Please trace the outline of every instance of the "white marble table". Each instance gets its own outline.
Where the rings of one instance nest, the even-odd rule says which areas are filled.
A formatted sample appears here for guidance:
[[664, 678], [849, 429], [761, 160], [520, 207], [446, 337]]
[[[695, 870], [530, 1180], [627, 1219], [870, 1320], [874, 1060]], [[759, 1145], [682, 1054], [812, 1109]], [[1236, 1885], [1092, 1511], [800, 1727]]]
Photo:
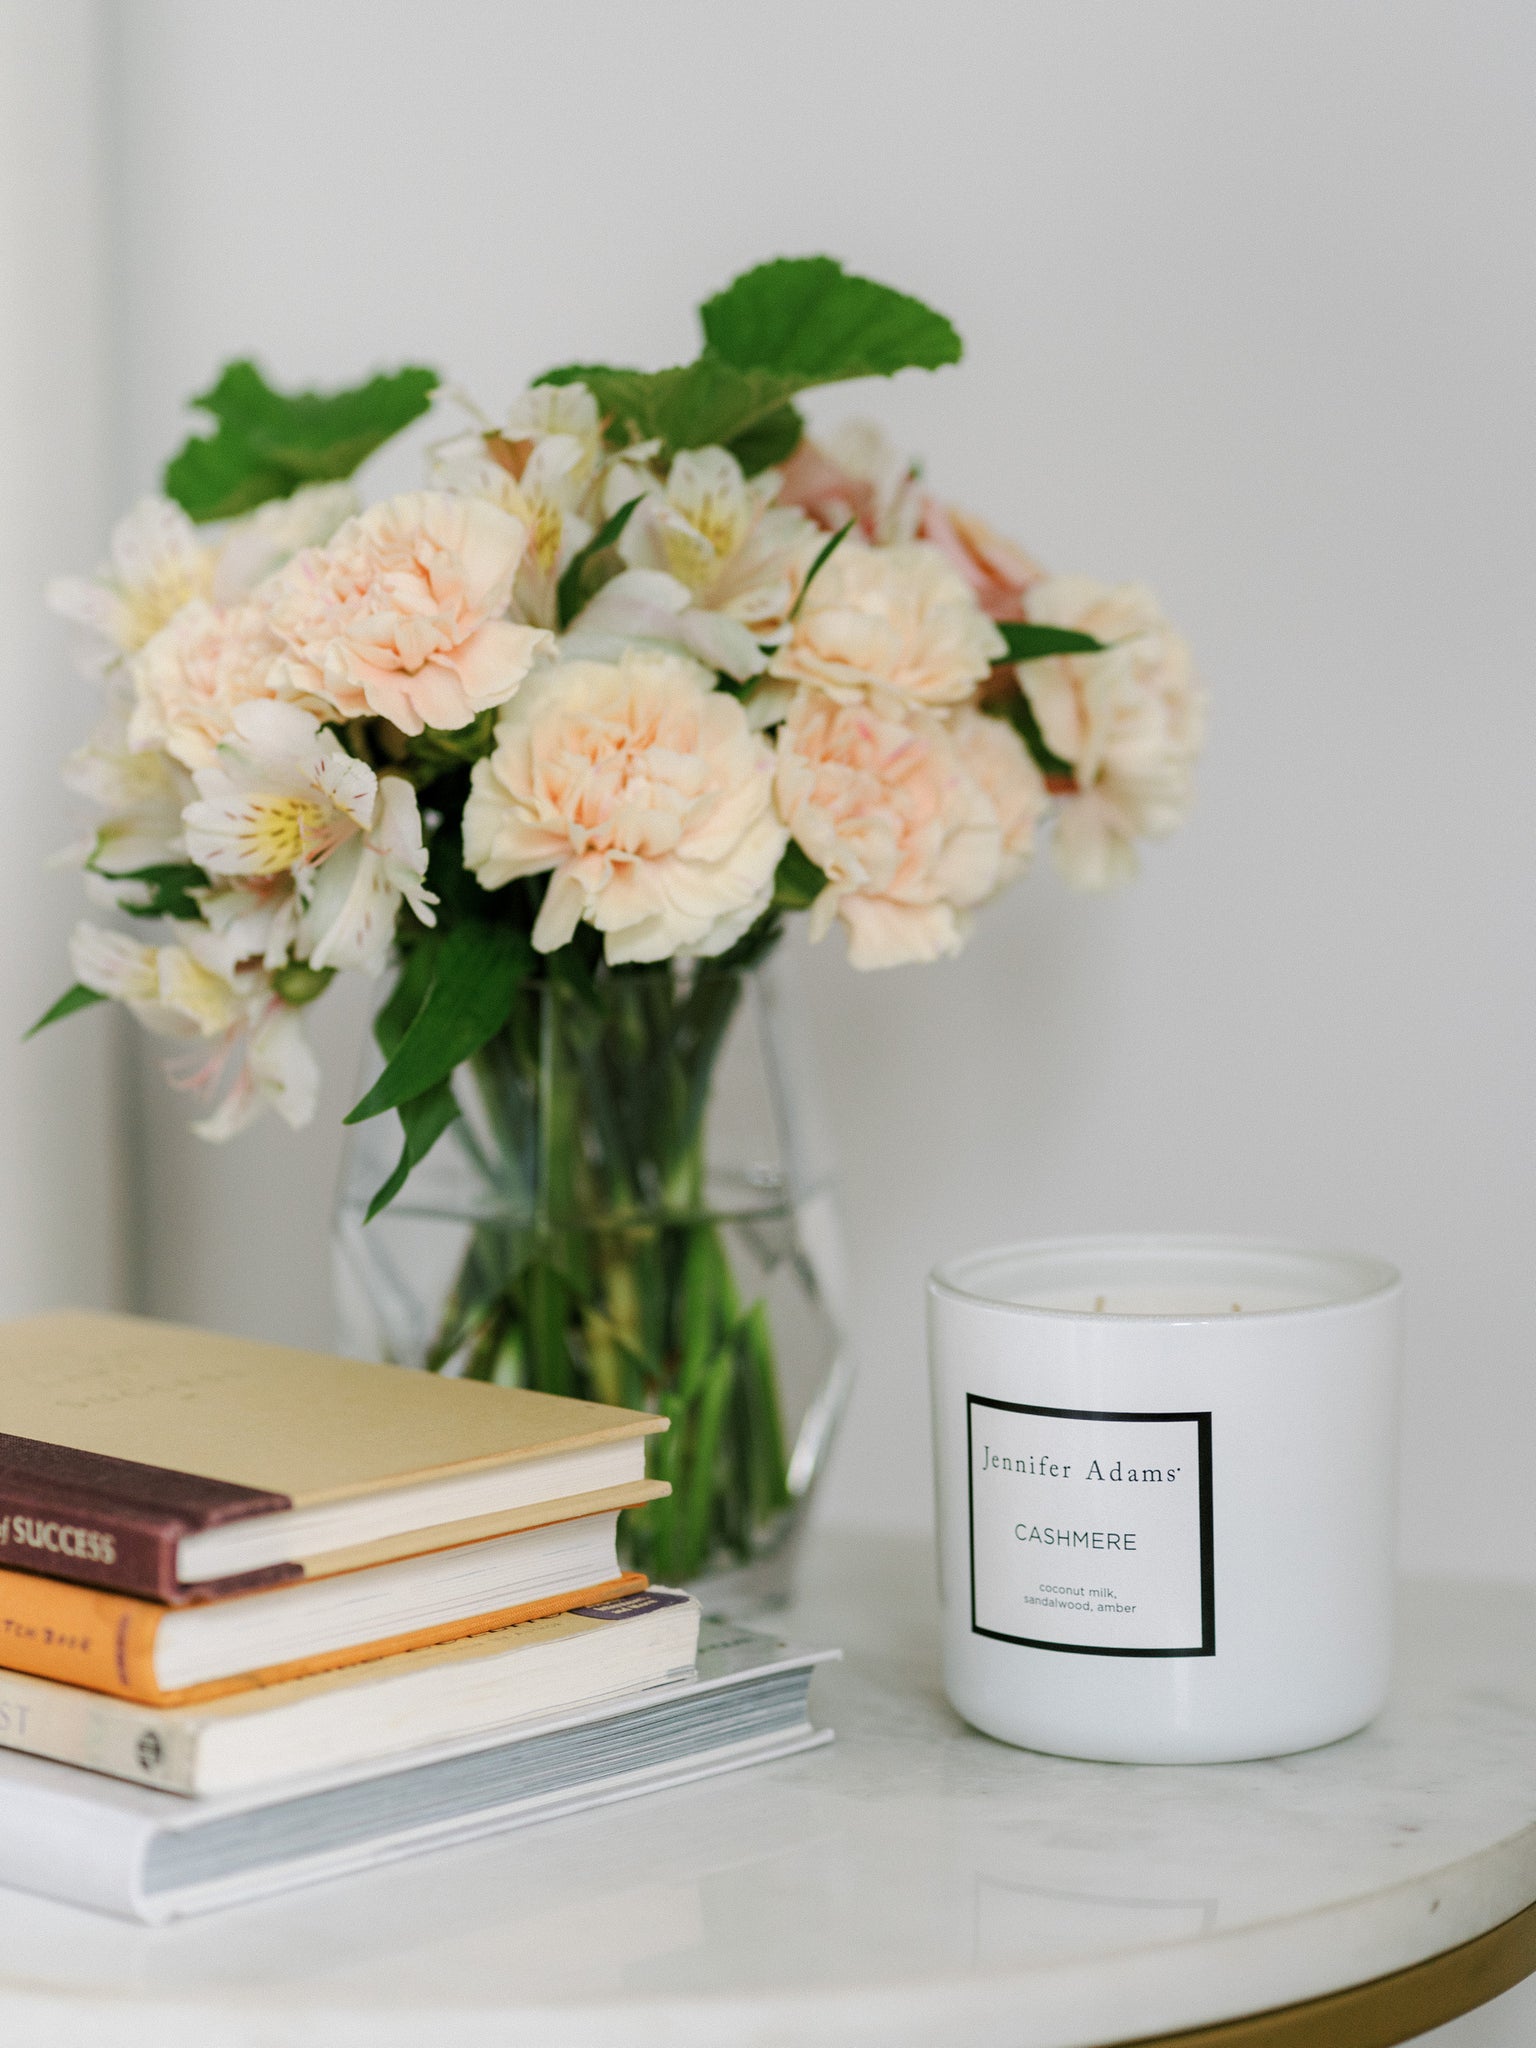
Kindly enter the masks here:
[[848, 1660], [819, 1676], [813, 1704], [840, 1738], [830, 1750], [438, 1855], [200, 1922], [144, 1931], [12, 1893], [0, 1893], [0, 2040], [9, 2048], [429, 2048], [930, 2048], [1078, 2048], [1198, 2027], [1382, 1977], [1483, 1934], [1536, 1901], [1536, 1595], [1503, 1589], [1421, 1589], [1409, 1595], [1397, 1697], [1378, 1727], [1330, 1750], [1266, 1764], [1201, 1770], [1094, 1767], [1018, 1753], [964, 1729], [939, 1692], [930, 1568], [921, 1550], [826, 1544], [812, 1560], [795, 1632], [845, 1644]]

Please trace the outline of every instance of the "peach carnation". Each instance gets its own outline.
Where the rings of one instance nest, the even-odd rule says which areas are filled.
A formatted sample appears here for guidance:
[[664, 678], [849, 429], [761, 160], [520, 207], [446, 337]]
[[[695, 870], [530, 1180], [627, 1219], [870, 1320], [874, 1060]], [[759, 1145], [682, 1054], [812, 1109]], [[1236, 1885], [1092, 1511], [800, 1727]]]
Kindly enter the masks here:
[[1056, 863], [1077, 886], [1101, 889], [1135, 873], [1134, 837], [1164, 837], [1182, 822], [1192, 801], [1194, 764], [1203, 743], [1203, 700], [1186, 642], [1168, 623], [1153, 593], [1143, 585], [1107, 586], [1084, 576], [1050, 578], [1029, 593], [1030, 620], [1085, 631], [1107, 644], [1102, 654], [1054, 657], [1020, 666], [1019, 676], [1049, 749], [1072, 766], [1078, 793], [1064, 799], [1054, 847]]
[[900, 714], [863, 700], [844, 705], [816, 688], [799, 690], [779, 736], [775, 791], [781, 815], [801, 848], [829, 879], [811, 910], [810, 936], [820, 939], [837, 916], [847, 928], [851, 963], [862, 970], [932, 960], [961, 949], [972, 909], [995, 891], [1002, 871], [1002, 838], [998, 812], [941, 718], [915, 708]]
[[732, 696], [713, 690], [710, 674], [683, 656], [660, 650], [630, 649], [616, 662], [577, 660], [540, 671], [501, 715], [494, 754], [476, 764], [464, 817], [465, 862], [487, 890], [547, 870], [552, 876], [531, 938], [546, 953], [566, 943], [582, 919], [604, 933], [610, 963], [658, 961], [679, 953], [713, 955], [733, 944], [768, 906], [787, 835], [772, 807], [773, 756]]
[[485, 500], [427, 491], [398, 495], [343, 525], [326, 547], [303, 550], [269, 585], [269, 621], [294, 658], [299, 684], [325, 700], [344, 717], [380, 715], [413, 736], [428, 726], [456, 729], [512, 697], [551, 634], [504, 618], [528, 532], [523, 522]]
[[769, 673], [779, 679], [814, 685], [847, 702], [873, 687], [936, 709], [966, 700], [1006, 651], [1002, 636], [978, 606], [968, 586], [937, 551], [921, 543], [874, 549], [850, 536], [810, 581], [788, 641], [769, 662]]
[[1031, 860], [1036, 832], [1051, 805], [1045, 781], [1016, 732], [1002, 719], [963, 706], [948, 719], [949, 732], [963, 766], [989, 798], [998, 820], [1001, 842], [998, 888], [1008, 885], [1024, 873]]
[[198, 598], [187, 604], [129, 662], [135, 698], [127, 729], [128, 746], [136, 752], [159, 747], [189, 771], [206, 766], [230, 731], [235, 710], [243, 703], [275, 696], [273, 665], [281, 650], [259, 606], [244, 603], [222, 609]]

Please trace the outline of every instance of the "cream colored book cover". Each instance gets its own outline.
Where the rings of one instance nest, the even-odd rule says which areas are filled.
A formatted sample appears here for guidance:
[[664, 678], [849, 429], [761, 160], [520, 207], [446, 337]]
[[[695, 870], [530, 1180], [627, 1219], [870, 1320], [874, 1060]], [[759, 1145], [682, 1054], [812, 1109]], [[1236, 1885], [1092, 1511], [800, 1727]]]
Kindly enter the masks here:
[[644, 1477], [644, 1437], [667, 1426], [662, 1417], [520, 1389], [511, 1389], [209, 1333], [134, 1317], [68, 1311], [0, 1324], [0, 1564], [176, 1603], [454, 1544], [596, 1509], [636, 1505], [667, 1490]]

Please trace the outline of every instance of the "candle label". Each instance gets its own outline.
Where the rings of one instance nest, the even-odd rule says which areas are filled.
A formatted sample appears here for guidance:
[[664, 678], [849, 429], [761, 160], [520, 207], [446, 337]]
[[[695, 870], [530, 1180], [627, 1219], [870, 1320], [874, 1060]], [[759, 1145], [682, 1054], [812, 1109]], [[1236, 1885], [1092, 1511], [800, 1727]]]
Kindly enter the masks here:
[[972, 1630], [997, 1640], [1079, 1654], [1142, 1657], [1210, 1656], [1215, 1654], [1210, 1413], [1099, 1412], [1043, 1407], [967, 1395]]

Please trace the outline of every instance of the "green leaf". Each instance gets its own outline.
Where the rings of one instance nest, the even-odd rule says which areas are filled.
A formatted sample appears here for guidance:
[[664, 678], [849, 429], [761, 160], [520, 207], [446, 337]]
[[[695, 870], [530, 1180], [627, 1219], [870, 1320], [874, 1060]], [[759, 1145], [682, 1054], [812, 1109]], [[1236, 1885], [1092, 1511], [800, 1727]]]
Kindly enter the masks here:
[[391, 772], [403, 775], [421, 791], [443, 776], [462, 770], [494, 750], [497, 715], [496, 709], [486, 709], [475, 716], [467, 725], [451, 729], [426, 728], [411, 739], [403, 761], [390, 763]]
[[776, 910], [800, 911], [809, 908], [827, 885], [827, 875], [810, 858], [795, 840], [791, 839], [776, 870], [772, 906]]
[[108, 999], [104, 995], [77, 982], [45, 1012], [24, 1034], [24, 1041], [29, 1040], [49, 1025]]
[[593, 393], [605, 420], [609, 444], [620, 449], [637, 440], [660, 439], [669, 452], [690, 447], [727, 444], [755, 422], [777, 411], [801, 385], [799, 381], [766, 371], [744, 371], [706, 353], [692, 363], [655, 372], [579, 364], [546, 373], [536, 381], [542, 384], [585, 383]]
[[413, 1099], [397, 1107], [405, 1139], [395, 1168], [373, 1197], [365, 1214], [364, 1223], [370, 1222], [400, 1193], [413, 1169], [426, 1157], [441, 1136], [459, 1116], [460, 1109], [449, 1080], [445, 1079]]
[[734, 436], [727, 446], [739, 463], [745, 476], [751, 477], [766, 469], [786, 462], [798, 446], [804, 434], [805, 423], [802, 414], [792, 403], [785, 402]]
[[813, 581], [856, 524], [856, 520], [850, 519], [827, 540], [819, 551], [808, 572], [805, 581], [789, 615], [792, 622], [797, 617]]
[[374, 1017], [373, 1034], [387, 1062], [395, 1054], [407, 1030], [421, 1010], [436, 974], [436, 957], [442, 941], [435, 930], [423, 938], [407, 954], [391, 993]]
[[587, 572], [604, 552], [616, 544], [641, 499], [637, 494], [609, 517], [584, 547], [573, 557], [560, 577], [557, 588], [558, 619], [561, 631], [567, 627], [593, 593], [586, 588]]
[[[1088, 654], [1106, 651], [1106, 644], [1090, 635], [1071, 629], [1017, 622], [999, 622], [999, 629], [1007, 643], [1009, 662], [1026, 663], [1061, 655]], [[1071, 787], [1076, 783], [1073, 765], [1050, 750], [1021, 678], [1005, 698], [988, 703], [984, 708], [1008, 719], [1019, 734], [1037, 767], [1049, 781]]]
[[509, 927], [474, 920], [451, 929], [435, 952], [434, 971], [422, 1004], [406, 1027], [380, 1078], [343, 1120], [348, 1124], [358, 1123], [415, 1099], [448, 1077], [463, 1060], [476, 1053], [505, 1023], [517, 988], [531, 968], [534, 955], [525, 935]]
[[983, 707], [989, 713], [1003, 718], [1013, 725], [1041, 773], [1051, 782], [1073, 786], [1076, 778], [1073, 765], [1054, 753], [1047, 745], [1033, 707], [1022, 688], [1016, 687], [1005, 698], [988, 700]]
[[874, 375], [889, 375], [908, 367], [931, 369], [960, 361], [963, 343], [949, 320], [916, 299], [877, 282], [846, 273], [838, 262], [824, 255], [771, 261], [746, 272], [701, 308], [700, 317], [709, 351], [742, 370], [771, 370], [791, 377], [799, 387]]
[[152, 865], [138, 870], [106, 873], [105, 878], [114, 884], [131, 881], [143, 884], [148, 894], [141, 903], [121, 902], [119, 907], [132, 916], [143, 918], [168, 917], [181, 920], [195, 920], [202, 915], [201, 906], [190, 892], [194, 889], [206, 889], [211, 886], [207, 875], [196, 865], [185, 863]]
[[830, 257], [779, 260], [744, 274], [700, 309], [706, 344], [694, 362], [654, 372], [619, 366], [574, 363], [548, 371], [535, 381], [541, 384], [585, 383], [598, 402], [610, 446], [621, 448], [638, 440], [661, 439], [667, 452], [706, 445], [744, 446], [743, 467], [761, 468], [790, 454], [804, 425], [788, 400], [810, 386], [959, 361], [962, 343], [949, 321], [916, 300], [873, 281], [849, 275]]
[[1008, 661], [1027, 662], [1067, 654], [1106, 652], [1106, 644], [1092, 636], [1075, 630], [1040, 624], [1001, 622], [998, 626], [1008, 645]]
[[287, 496], [303, 484], [346, 478], [381, 445], [426, 410], [439, 380], [435, 370], [411, 366], [338, 392], [282, 393], [270, 387], [254, 362], [239, 360], [227, 364], [212, 388], [191, 401], [218, 423], [212, 436], [192, 436], [165, 468], [165, 491], [198, 522], [233, 517], [272, 499]]
[[262, 461], [242, 438], [222, 429], [212, 437], [191, 437], [167, 464], [163, 476], [163, 490], [197, 522], [237, 517], [268, 501], [290, 495], [298, 481], [279, 465]]

